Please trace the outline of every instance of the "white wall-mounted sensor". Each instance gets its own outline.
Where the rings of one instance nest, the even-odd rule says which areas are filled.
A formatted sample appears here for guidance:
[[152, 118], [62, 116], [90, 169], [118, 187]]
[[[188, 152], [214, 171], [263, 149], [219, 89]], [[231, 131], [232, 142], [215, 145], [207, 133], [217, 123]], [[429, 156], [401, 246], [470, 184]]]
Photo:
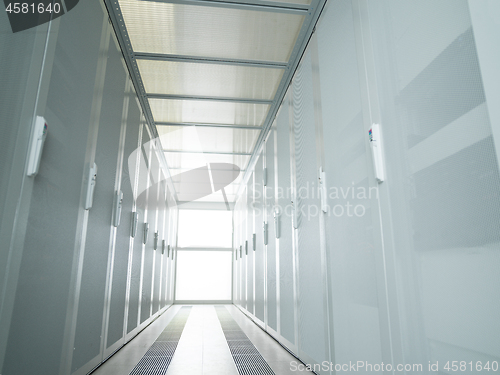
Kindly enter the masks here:
[[120, 223], [121, 212], [122, 210], [123, 195], [122, 191], [117, 191], [115, 193], [113, 205], [113, 226], [118, 227]]
[[97, 172], [97, 166], [94, 162], [89, 171], [87, 183], [87, 190], [85, 204], [85, 209], [87, 210], [91, 208], [93, 204], [93, 199], [96, 182]]
[[383, 182], [385, 179], [385, 175], [383, 159], [382, 150], [382, 142], [380, 128], [380, 124], [373, 124], [369, 131], [369, 139], [374, 163], [375, 175], [376, 179], [380, 182]]
[[44, 144], [47, 134], [48, 128], [47, 124], [45, 120], [42, 116], [37, 116], [35, 120], [34, 129], [34, 133], [30, 147], [28, 158], [28, 163], [27, 176], [35, 176], [38, 172], [42, 153]]

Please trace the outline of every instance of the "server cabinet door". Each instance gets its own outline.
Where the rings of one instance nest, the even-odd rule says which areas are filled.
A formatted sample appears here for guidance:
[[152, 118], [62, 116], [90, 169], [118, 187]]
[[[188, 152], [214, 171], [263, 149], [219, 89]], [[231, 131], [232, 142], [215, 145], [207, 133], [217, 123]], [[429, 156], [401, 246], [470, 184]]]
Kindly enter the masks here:
[[324, 270], [322, 262], [319, 219], [320, 211], [320, 201], [317, 194], [318, 172], [318, 167], [316, 159], [316, 143], [315, 112], [313, 96], [313, 85], [311, 53], [309, 48], [303, 57], [293, 81], [293, 116], [295, 176], [295, 213], [296, 241], [298, 260], [299, 335], [299, 345], [300, 355], [305, 359], [314, 363], [321, 363], [329, 358], [326, 347], [326, 343], [328, 332], [326, 321], [327, 317], [326, 306], [326, 290]]

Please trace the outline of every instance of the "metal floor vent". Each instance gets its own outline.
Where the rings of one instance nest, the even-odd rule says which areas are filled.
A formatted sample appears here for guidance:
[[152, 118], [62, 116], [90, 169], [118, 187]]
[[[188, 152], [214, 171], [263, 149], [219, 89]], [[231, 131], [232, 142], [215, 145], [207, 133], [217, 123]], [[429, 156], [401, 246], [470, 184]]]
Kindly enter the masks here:
[[216, 306], [215, 308], [224, 334], [237, 369], [240, 375], [273, 375], [275, 374], [272, 369], [232, 317], [225, 307], [221, 306]]
[[129, 375], [165, 375], [170, 364], [180, 338], [191, 310], [191, 306], [182, 307], [142, 358]]

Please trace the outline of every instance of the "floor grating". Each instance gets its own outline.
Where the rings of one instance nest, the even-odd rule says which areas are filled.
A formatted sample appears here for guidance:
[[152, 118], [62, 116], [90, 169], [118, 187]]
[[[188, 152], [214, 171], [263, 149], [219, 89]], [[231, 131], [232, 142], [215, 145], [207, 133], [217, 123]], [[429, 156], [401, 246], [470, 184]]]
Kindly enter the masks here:
[[272, 369], [239, 326], [224, 306], [216, 306], [215, 308], [224, 334], [232, 356], [238, 371], [240, 375], [275, 375]]
[[175, 352], [176, 348], [183, 331], [191, 310], [191, 306], [182, 307], [153, 344], [130, 373], [130, 375], [165, 375]]

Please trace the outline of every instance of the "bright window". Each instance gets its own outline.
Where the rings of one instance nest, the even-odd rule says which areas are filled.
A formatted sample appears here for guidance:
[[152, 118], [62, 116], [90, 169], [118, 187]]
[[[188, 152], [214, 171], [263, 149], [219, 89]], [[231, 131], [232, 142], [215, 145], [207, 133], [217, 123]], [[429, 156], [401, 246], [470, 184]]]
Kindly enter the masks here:
[[198, 210], [181, 210], [179, 212], [179, 222], [178, 245], [180, 248], [185, 247], [193, 247], [210, 248], [212, 247], [227, 248], [232, 248], [232, 211]]
[[232, 266], [232, 251], [211, 251], [207, 250], [203, 251], [179, 250], [177, 253], [177, 271], [176, 294], [176, 300], [203, 301], [226, 301], [231, 300]]

